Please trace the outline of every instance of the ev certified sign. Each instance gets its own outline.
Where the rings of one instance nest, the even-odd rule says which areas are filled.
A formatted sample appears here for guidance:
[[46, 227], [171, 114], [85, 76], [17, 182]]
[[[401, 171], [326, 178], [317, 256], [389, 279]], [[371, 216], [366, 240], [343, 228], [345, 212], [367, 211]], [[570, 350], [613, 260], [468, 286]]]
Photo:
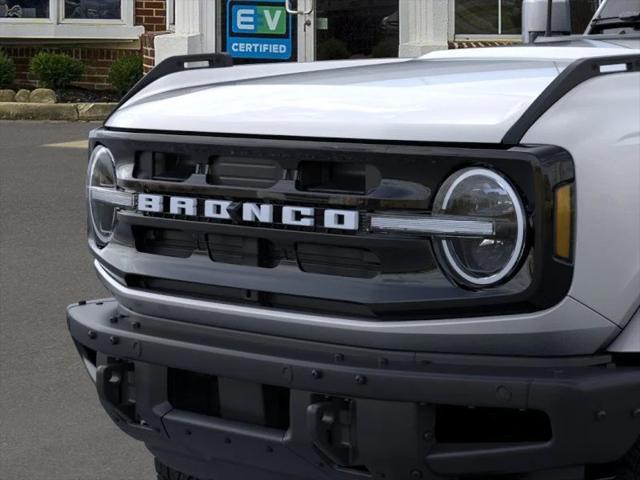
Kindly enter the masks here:
[[292, 19], [287, 13], [285, 7], [285, 0], [228, 0], [227, 7], [227, 51], [232, 57], [237, 58], [276, 60], [290, 60], [293, 53], [292, 28], [293, 24]]

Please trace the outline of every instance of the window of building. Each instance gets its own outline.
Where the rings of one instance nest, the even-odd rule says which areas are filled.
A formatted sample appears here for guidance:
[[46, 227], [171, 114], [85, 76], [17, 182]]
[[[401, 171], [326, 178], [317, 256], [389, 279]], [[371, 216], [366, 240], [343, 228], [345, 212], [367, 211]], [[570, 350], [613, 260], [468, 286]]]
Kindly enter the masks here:
[[120, 20], [122, 17], [122, 4], [121, 0], [64, 0], [64, 19], [71, 19], [104, 20]]
[[455, 0], [455, 32], [459, 35], [483, 35], [487, 36], [502, 35], [521, 35], [522, 0]]
[[0, 0], [0, 18], [21, 19], [48, 19], [50, 16], [50, 0]]
[[136, 39], [144, 32], [144, 27], [134, 25], [135, 0], [0, 0], [0, 38], [52, 38], [56, 37], [111, 40]]

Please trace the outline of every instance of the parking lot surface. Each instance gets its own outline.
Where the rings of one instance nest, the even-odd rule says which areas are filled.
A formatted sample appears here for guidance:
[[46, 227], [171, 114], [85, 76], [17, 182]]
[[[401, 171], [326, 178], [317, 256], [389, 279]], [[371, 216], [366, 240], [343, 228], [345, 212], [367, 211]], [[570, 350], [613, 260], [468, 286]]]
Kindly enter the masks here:
[[129, 439], [114, 426], [100, 406], [92, 383], [82, 367], [66, 328], [65, 306], [79, 300], [108, 296], [96, 278], [86, 244], [86, 217], [84, 201], [84, 185], [87, 160], [86, 143], [87, 133], [98, 124], [73, 124], [0, 121], [0, 480], [155, 480], [151, 457], [142, 444]]

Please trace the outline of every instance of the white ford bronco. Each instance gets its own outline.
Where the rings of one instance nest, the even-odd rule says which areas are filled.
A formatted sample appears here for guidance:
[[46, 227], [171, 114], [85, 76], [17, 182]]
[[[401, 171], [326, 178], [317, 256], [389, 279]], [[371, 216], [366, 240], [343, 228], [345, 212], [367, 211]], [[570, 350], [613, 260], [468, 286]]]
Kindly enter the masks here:
[[169, 58], [132, 90], [105, 124], [91, 134], [88, 178], [89, 242], [98, 276], [114, 298], [81, 302], [68, 308], [68, 327], [107, 412], [125, 433], [144, 442], [155, 457], [159, 480], [245, 480], [640, 479], [640, 60], [639, 11], [604, 17], [601, 9], [587, 36], [552, 38], [530, 46], [435, 52], [420, 58], [235, 66], [222, 54]]

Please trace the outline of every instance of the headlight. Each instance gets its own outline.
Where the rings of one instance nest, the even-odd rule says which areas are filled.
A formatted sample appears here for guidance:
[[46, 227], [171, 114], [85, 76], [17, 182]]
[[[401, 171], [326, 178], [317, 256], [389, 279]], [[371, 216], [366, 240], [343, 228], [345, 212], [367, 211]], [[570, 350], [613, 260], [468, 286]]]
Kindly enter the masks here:
[[459, 283], [472, 287], [483, 287], [497, 284], [506, 279], [514, 272], [524, 251], [526, 228], [525, 214], [521, 199], [507, 179], [494, 171], [482, 168], [467, 168], [457, 172], [447, 179], [436, 196], [433, 212], [435, 218], [439, 215], [454, 216], [460, 218], [489, 220], [495, 222], [494, 234], [473, 236], [453, 236], [434, 240], [434, 247], [441, 262], [449, 274]]
[[93, 151], [90, 158], [87, 179], [87, 197], [89, 205], [89, 214], [94, 233], [97, 239], [101, 244], [106, 245], [112, 238], [117, 218], [116, 212], [119, 207], [126, 207], [130, 208], [133, 204], [133, 197], [130, 193], [119, 191], [117, 187], [117, 178], [114, 158], [109, 149], [103, 146], [98, 146]]

